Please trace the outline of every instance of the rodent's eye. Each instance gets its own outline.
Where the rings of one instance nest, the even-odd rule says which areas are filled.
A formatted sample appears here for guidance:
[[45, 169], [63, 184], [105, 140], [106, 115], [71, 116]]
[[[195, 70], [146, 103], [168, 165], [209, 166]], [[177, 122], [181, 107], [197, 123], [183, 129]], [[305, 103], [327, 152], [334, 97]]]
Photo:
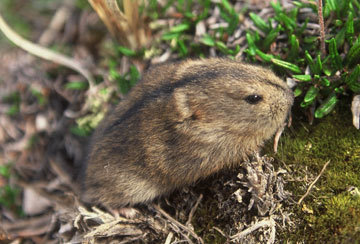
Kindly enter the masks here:
[[250, 95], [246, 97], [245, 96], [245, 101], [250, 104], [256, 104], [258, 103], [263, 99], [262, 96], [254, 94], [255, 95]]

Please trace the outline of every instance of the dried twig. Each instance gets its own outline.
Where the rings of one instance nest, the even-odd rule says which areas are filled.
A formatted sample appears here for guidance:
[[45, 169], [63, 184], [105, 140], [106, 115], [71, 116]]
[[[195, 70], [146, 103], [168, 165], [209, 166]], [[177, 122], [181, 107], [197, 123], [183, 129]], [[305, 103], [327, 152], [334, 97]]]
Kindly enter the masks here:
[[223, 236], [227, 239], [229, 239], [229, 236], [225, 234], [222, 230], [217, 227], [215, 227], [211, 228], [217, 231]]
[[71, 11], [74, 7], [75, 3], [73, 0], [65, 0], [63, 4], [60, 8], [58, 8], [51, 21], [47, 29], [44, 31], [39, 39], [38, 43], [43, 46], [47, 46], [52, 43], [55, 38], [56, 38], [57, 34], [58, 33], [69, 18], [71, 13]]
[[300, 200], [296, 203], [300, 205], [302, 201], [303, 201], [306, 196], [308, 196], [308, 195], [315, 184], [319, 179], [320, 177], [324, 172], [326, 168], [330, 162], [330, 159], [329, 161], [325, 163], [320, 173], [319, 174], [312, 183], [311, 183], [306, 192], [300, 199]]
[[146, 27], [143, 18], [140, 14], [139, 9], [139, 0], [127, 0], [121, 1], [122, 5], [122, 9], [119, 5], [119, 2], [115, 0], [88, 0], [91, 5], [97, 13], [104, 23], [110, 32], [116, 39], [120, 44], [133, 49], [138, 49], [144, 46], [146, 46], [150, 39], [146, 35], [145, 31]]
[[325, 31], [323, 15], [322, 10], [322, 0], [318, 0], [318, 14], [320, 29], [320, 46], [321, 52], [323, 56], [326, 56], [325, 39]]
[[78, 72], [81, 74], [88, 80], [90, 87], [94, 87], [94, 80], [90, 72], [86, 69], [78, 62], [75, 60], [53, 51], [31, 42], [25, 39], [12, 30], [7, 24], [3, 18], [0, 13], [0, 29], [9, 40], [19, 47], [23, 49], [33, 55], [59, 64], [65, 66]]
[[[167, 213], [159, 206], [158, 205], [154, 205], [155, 210], [159, 212], [162, 215], [170, 222], [177, 227], [187, 232], [193, 236], [199, 243], [204, 244], [204, 241], [190, 228], [182, 224], [178, 221], [173, 218]], [[182, 236], [186, 237], [188, 236], [184, 235]], [[189, 241], [191, 242], [190, 239]]]
[[274, 221], [271, 216], [269, 219], [265, 219], [256, 223], [250, 227], [241, 232], [234, 235], [230, 237], [233, 241], [238, 240], [255, 231], [260, 228], [270, 227], [271, 229], [271, 235], [269, 241], [266, 243], [274, 243], [275, 241], [275, 221]]
[[170, 244], [174, 234], [171, 232], [170, 232], [167, 237], [164, 244]]
[[203, 197], [203, 196], [201, 193], [197, 200], [190, 212], [189, 215], [188, 219], [186, 223], [186, 227], [187, 226], [191, 223], [192, 219], [193, 216], [201, 201]]

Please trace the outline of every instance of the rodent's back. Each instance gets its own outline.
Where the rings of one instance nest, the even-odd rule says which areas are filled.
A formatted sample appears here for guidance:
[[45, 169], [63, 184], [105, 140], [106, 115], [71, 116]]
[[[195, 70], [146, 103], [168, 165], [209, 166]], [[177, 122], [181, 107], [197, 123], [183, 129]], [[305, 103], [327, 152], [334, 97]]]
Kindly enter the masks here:
[[[207, 59], [203, 60], [190, 60], [179, 63], [161, 65], [150, 70], [143, 79], [116, 108], [104, 120], [96, 131], [93, 140], [87, 168], [85, 184], [87, 198], [115, 207], [147, 202], [161, 195], [166, 194], [183, 185], [190, 184], [223, 168], [239, 163], [243, 158], [257, 150], [264, 140], [268, 139], [282, 126], [292, 104], [292, 94], [285, 84], [270, 71], [263, 68], [225, 59]], [[259, 96], [261, 101], [255, 101]]]

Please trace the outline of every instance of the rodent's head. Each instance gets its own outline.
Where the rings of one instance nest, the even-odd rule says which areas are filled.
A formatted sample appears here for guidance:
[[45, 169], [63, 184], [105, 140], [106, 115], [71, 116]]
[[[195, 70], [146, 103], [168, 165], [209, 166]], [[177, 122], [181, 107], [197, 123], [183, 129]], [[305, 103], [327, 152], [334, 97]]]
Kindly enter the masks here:
[[193, 125], [199, 128], [213, 128], [214, 131], [218, 131], [234, 133], [248, 137], [255, 137], [257, 142], [261, 142], [271, 137], [279, 128], [283, 126], [287, 116], [293, 103], [293, 93], [288, 87], [285, 82], [276, 76], [271, 70], [258, 66], [243, 63], [226, 59], [218, 59], [214, 59], [189, 61], [183, 64], [178, 70], [176, 75], [177, 79], [187, 81], [185, 86], [175, 89], [174, 96], [177, 109], [184, 119], [191, 119]]

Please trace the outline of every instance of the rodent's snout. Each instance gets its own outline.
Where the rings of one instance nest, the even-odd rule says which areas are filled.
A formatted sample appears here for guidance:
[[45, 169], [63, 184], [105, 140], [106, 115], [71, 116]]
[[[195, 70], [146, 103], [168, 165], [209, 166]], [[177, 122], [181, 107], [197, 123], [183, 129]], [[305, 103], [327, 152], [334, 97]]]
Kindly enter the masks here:
[[294, 95], [292, 91], [293, 90], [287, 89], [289, 90], [285, 90], [276, 97], [272, 104], [270, 111], [272, 119], [275, 119], [275, 121], [282, 120], [286, 119], [286, 118], [290, 112], [294, 99]]

